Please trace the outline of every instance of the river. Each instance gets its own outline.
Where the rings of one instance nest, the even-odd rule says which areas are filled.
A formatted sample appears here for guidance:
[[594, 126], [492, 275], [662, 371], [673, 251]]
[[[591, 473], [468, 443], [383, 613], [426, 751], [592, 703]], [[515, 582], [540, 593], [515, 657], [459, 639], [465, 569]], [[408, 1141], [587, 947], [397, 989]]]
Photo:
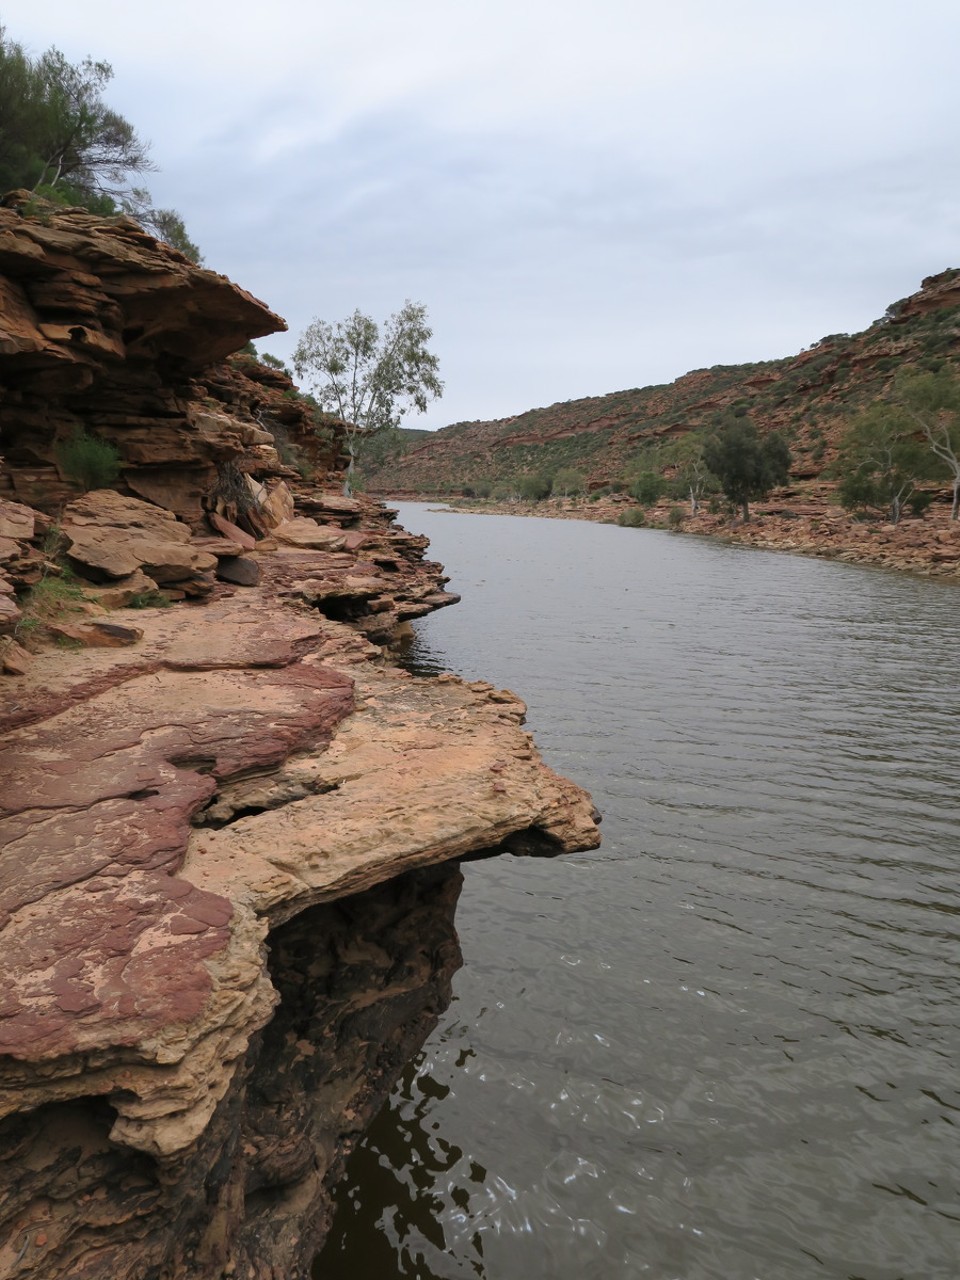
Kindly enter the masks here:
[[632, 1276], [663, 1280], [953, 1280], [960, 1276], [960, 587], [950, 584], [654, 531], [563, 521], [451, 514], [404, 503], [400, 522], [427, 534], [464, 602], [421, 621], [408, 660], [421, 674], [448, 670], [515, 689], [529, 702], [528, 722], [548, 763], [588, 787], [604, 817], [600, 850], [557, 860], [501, 859], [467, 865], [458, 922], [465, 959], [452, 1006], [350, 1162], [334, 1230], [315, 1273], [327, 1280], [596, 1280]]

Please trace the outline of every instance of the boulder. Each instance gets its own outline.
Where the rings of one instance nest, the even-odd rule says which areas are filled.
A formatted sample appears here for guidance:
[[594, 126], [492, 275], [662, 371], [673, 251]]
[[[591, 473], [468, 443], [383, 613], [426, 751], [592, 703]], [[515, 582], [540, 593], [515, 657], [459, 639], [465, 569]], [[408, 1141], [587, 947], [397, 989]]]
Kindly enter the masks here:
[[7, 539], [17, 539], [27, 541], [33, 538], [35, 531], [35, 513], [31, 508], [21, 503], [0, 499], [0, 537]]
[[257, 545], [257, 541], [253, 536], [246, 532], [217, 512], [210, 512], [207, 517], [209, 523], [214, 530], [228, 540], [237, 544], [244, 550], [253, 550]]
[[276, 529], [280, 525], [291, 520], [294, 516], [295, 507], [293, 497], [285, 482], [281, 481], [259, 502], [259, 513], [264, 523], [270, 528]]
[[157, 583], [175, 583], [190, 579], [216, 567], [216, 557], [207, 551], [191, 546], [191, 529], [168, 512], [139, 499], [123, 496], [111, 490], [97, 490], [70, 504], [64, 512], [62, 530], [68, 542], [68, 556], [83, 570], [92, 570], [95, 575], [117, 579], [126, 578], [140, 568]]
[[13, 633], [22, 619], [22, 613], [13, 599], [6, 595], [0, 593], [0, 635]]
[[106, 620], [97, 619], [89, 621], [52, 623], [48, 625], [49, 632], [60, 639], [73, 642], [88, 648], [111, 648], [128, 646], [136, 643], [143, 638], [143, 629]]
[[345, 544], [345, 536], [339, 528], [319, 525], [316, 521], [308, 517], [295, 517], [278, 524], [274, 529], [274, 535], [280, 543], [300, 548], [333, 551], [342, 549]]
[[216, 571], [216, 577], [227, 582], [243, 586], [255, 586], [259, 584], [261, 575], [260, 565], [254, 560], [248, 557], [236, 555], [224, 557], [219, 559]]
[[0, 637], [0, 671], [9, 675], [25, 675], [28, 669], [32, 655], [10, 636]]
[[85, 592], [86, 597], [106, 609], [115, 609], [127, 607], [138, 597], [148, 597], [156, 594], [158, 589], [157, 582], [145, 574], [138, 568], [126, 577], [105, 585], [87, 588]]

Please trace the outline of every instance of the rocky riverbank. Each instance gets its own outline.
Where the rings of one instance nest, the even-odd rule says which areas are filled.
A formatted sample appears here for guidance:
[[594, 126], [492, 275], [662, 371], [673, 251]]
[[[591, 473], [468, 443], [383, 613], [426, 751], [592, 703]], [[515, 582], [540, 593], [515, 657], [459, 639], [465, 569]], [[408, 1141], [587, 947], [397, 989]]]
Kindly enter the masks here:
[[[0, 212], [0, 666], [0, 951], [6, 979], [0, 1014], [0, 1277], [142, 1280], [305, 1277], [330, 1219], [330, 1192], [349, 1150], [445, 1006], [459, 957], [454, 921], [461, 857], [554, 853], [596, 846], [599, 837], [589, 796], [545, 767], [522, 726], [524, 706], [514, 694], [449, 676], [415, 680], [389, 662], [389, 646], [409, 620], [454, 602], [441, 567], [424, 559], [426, 540], [395, 527], [391, 511], [339, 493], [340, 423], [319, 420], [280, 374], [229, 352], [283, 323], [253, 298], [160, 245], [127, 220], [41, 210], [13, 197]], [[119, 460], [113, 484], [83, 494], [61, 447], [81, 431], [111, 445]]]
[[[669, 529], [677, 533], [711, 537], [734, 543], [937, 577], [960, 579], [960, 523], [951, 521], [947, 504], [939, 504], [917, 518], [905, 517], [896, 525], [877, 520], [855, 519], [822, 495], [811, 494], [752, 505], [750, 522], [704, 510], [693, 516], [676, 504], [661, 503], [643, 513], [641, 527]], [[450, 510], [623, 524], [641, 509], [626, 496], [608, 495], [595, 501], [583, 498], [549, 499], [535, 503], [440, 499]], [[680, 511], [680, 518], [671, 518], [671, 510]]]

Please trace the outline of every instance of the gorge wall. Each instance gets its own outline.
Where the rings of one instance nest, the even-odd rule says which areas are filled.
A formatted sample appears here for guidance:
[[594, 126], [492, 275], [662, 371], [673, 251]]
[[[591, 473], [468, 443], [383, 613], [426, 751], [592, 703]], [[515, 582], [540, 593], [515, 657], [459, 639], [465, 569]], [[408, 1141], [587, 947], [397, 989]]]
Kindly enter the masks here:
[[[426, 540], [395, 527], [391, 511], [339, 493], [340, 424], [318, 417], [281, 374], [233, 351], [283, 322], [229, 281], [194, 266], [127, 220], [51, 210], [17, 192], [0, 209], [0, 752], [0, 954], [6, 978], [0, 1006], [0, 1277], [135, 1279], [304, 1277], [329, 1221], [330, 1191], [347, 1152], [443, 1009], [459, 958], [453, 921], [461, 857], [590, 849], [599, 841], [590, 798], [544, 765], [523, 725], [524, 705], [511, 693], [451, 676], [417, 680], [390, 664], [387, 648], [407, 621], [454, 602], [441, 567], [424, 559]], [[83, 494], [62, 448], [80, 432], [113, 445], [119, 461], [114, 485]]]
[[791, 478], [799, 485], [824, 481], [843, 429], [860, 408], [887, 395], [898, 372], [960, 369], [960, 269], [950, 269], [926, 278], [916, 293], [891, 305], [880, 319], [859, 334], [827, 334], [797, 354], [776, 360], [694, 369], [671, 383], [631, 389], [534, 408], [500, 420], [455, 423], [436, 432], [401, 432], [402, 447], [391, 456], [366, 463], [372, 485], [382, 492], [437, 496], [485, 483], [495, 486], [523, 474], [552, 474], [562, 467], [580, 470], [589, 491], [623, 481], [638, 469], [657, 468], [657, 447], [714, 424], [719, 414], [729, 410], [749, 415], [762, 434], [776, 429], [789, 441], [794, 457]]
[[[670, 450], [692, 432], [711, 430], [725, 413], [749, 417], [763, 434], [776, 430], [788, 441], [793, 457], [789, 485], [755, 508], [756, 521], [745, 525], [705, 508], [685, 520], [683, 495], [675, 492], [646, 515], [647, 523], [666, 525], [675, 506], [670, 528], [763, 546], [943, 576], [960, 576], [960, 532], [949, 519], [950, 483], [945, 470], [941, 484], [927, 483], [933, 503], [923, 519], [906, 519], [894, 529], [880, 513], [868, 519], [842, 511], [832, 470], [845, 429], [866, 406], [890, 397], [897, 377], [905, 373], [960, 372], [960, 271], [951, 269], [925, 279], [917, 292], [893, 305], [863, 333], [826, 335], [803, 351], [783, 359], [693, 370], [671, 383], [554, 404], [495, 421], [457, 423], [433, 433], [400, 432], [398, 448], [390, 455], [377, 454], [363, 461], [368, 483], [379, 492], [412, 497], [466, 497], [478, 509], [615, 522], [634, 507], [626, 491], [637, 474], [655, 472], [669, 484], [677, 476]], [[579, 497], [569, 497], [569, 479], [544, 502], [519, 501], [524, 478], [572, 476], [578, 479]]]

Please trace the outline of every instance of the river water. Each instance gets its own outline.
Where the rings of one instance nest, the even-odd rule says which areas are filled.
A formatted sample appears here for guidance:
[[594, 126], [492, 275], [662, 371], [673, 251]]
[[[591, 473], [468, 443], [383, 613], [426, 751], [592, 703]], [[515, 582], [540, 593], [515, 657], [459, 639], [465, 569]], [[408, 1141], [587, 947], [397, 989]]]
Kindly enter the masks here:
[[468, 865], [458, 920], [465, 960], [450, 1009], [350, 1163], [334, 1232], [315, 1272], [326, 1279], [670, 1280], [957, 1280], [960, 1272], [960, 592], [959, 586], [664, 533], [574, 522], [440, 513], [405, 503], [401, 523], [428, 534], [464, 603], [419, 622], [409, 661], [422, 673], [450, 670], [515, 689], [529, 702], [529, 724], [548, 763], [588, 787], [604, 816], [601, 850], [550, 861], [505, 858]]

